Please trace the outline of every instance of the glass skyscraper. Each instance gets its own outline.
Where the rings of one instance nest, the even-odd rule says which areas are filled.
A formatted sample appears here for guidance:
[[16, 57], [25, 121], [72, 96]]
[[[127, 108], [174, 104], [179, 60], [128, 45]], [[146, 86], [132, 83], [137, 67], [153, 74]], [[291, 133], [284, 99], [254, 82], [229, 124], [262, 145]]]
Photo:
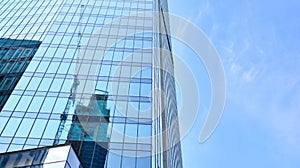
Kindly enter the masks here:
[[0, 4], [0, 105], [2, 109], [0, 113], [0, 153], [4, 153], [65, 144], [72, 144], [84, 167], [153, 167], [157, 168], [182, 167], [182, 163], [179, 136], [179, 127], [177, 121], [177, 110], [174, 79], [173, 74], [173, 63], [168, 18], [167, 0], [28, 0], [24, 1], [2, 0]]

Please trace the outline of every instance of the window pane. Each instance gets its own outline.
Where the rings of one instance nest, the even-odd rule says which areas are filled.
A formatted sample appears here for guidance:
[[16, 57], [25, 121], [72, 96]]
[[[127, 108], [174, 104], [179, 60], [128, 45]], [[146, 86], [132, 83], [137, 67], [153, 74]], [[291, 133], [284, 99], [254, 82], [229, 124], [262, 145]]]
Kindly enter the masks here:
[[41, 136], [44, 130], [45, 126], [47, 122], [47, 120], [38, 119], [40, 120], [36, 120], [32, 129], [30, 133], [29, 137], [36, 138], [41, 138]]
[[16, 134], [17, 137], [27, 137], [32, 126], [34, 119], [32, 119], [24, 118]]
[[21, 118], [10, 118], [10, 121], [9, 119], [8, 123], [5, 128], [2, 134], [0, 135], [5, 136], [13, 136], [15, 133], [21, 121]]

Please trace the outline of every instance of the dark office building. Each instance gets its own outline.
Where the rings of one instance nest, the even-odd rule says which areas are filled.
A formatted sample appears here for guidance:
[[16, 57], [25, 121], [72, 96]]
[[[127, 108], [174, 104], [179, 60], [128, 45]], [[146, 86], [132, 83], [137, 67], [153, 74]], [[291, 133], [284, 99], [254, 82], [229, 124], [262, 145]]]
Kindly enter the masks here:
[[5, 103], [14, 89], [17, 83], [23, 74], [25, 70], [30, 62], [41, 43], [40, 41], [24, 40], [20, 40], [0, 38], [0, 110], [2, 109]]

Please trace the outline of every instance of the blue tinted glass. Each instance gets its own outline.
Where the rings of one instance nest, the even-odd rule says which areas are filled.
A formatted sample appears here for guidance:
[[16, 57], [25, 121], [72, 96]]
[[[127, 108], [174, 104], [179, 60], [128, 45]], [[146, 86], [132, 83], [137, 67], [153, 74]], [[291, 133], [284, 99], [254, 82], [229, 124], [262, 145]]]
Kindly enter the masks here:
[[137, 124], [126, 124], [125, 133], [127, 136], [137, 137]]
[[[147, 157], [137, 157], [137, 168], [150, 168], [151, 167], [151, 163], [150, 160], [151, 162], [150, 156]], [[148, 154], [150, 155], [150, 153]]]
[[107, 167], [110, 168], [116, 168], [121, 166], [121, 156], [118, 154], [116, 154], [121, 152], [120, 151], [116, 151], [116, 153], [113, 151], [111, 152], [109, 152], [107, 162]]
[[15, 95], [11, 95], [11, 96], [6, 103], [3, 109], [6, 110], [13, 110], [18, 102], [20, 98], [20, 96]]
[[7, 122], [9, 118], [7, 117], [0, 117], [0, 131], [1, 133], [3, 129]]
[[50, 113], [51, 112], [53, 107], [54, 107], [54, 104], [56, 100], [56, 98], [52, 97], [47, 97], [44, 101], [44, 102], [40, 111], [41, 112], [45, 112]]
[[51, 78], [43, 78], [38, 90], [39, 91], [45, 91], [49, 90], [49, 88], [53, 79]]
[[56, 92], [60, 91], [61, 85], [62, 87], [63, 79], [54, 79], [52, 84], [50, 88], [50, 91]]
[[147, 84], [143, 83], [141, 85], [141, 96], [149, 96], [150, 98], [151, 94], [151, 89], [152, 91], [151, 86], [151, 84]]
[[8, 148], [9, 144], [1, 144], [0, 142], [0, 151], [1, 153], [6, 152], [7, 148]]
[[12, 151], [17, 151], [22, 149], [23, 147], [23, 145], [12, 144], [9, 146], [9, 150]]
[[131, 167], [131, 166], [136, 164], [135, 161], [136, 163], [136, 158], [135, 157], [131, 157], [123, 156], [122, 159], [122, 167], [125, 167], [123, 168], [127, 167]]
[[29, 137], [36, 138], [40, 138], [42, 134], [47, 123], [47, 120], [38, 119], [40, 120], [36, 120], [32, 129], [30, 133]]
[[13, 136], [15, 133], [20, 123], [22, 118], [10, 118], [10, 119], [7, 124], [4, 130], [1, 135], [4, 136]]
[[30, 81], [31, 78], [29, 77], [23, 76], [18, 83], [16, 87], [16, 89], [22, 89], [22, 90], [26, 88], [26, 87]]
[[27, 90], [36, 90], [38, 87], [42, 78], [33, 77], [30, 82], [27, 88]]
[[18, 104], [18, 105], [15, 110], [18, 111], [25, 111], [28, 107], [30, 104], [32, 97], [33, 96], [22, 96]]
[[150, 137], [151, 135], [151, 125], [144, 125], [140, 124], [138, 130], [138, 136], [141, 137]]
[[34, 119], [32, 119], [24, 118], [20, 126], [19, 127], [19, 128], [15, 136], [20, 137], [27, 137], [32, 126], [33, 125]]
[[34, 97], [28, 109], [28, 112], [38, 112], [42, 104], [44, 99], [46, 98], [44, 97], [36, 97], [38, 96]]
[[59, 126], [60, 122], [59, 120], [50, 120], [48, 123], [44, 133], [43, 138], [51, 138], [55, 137], [57, 130]]

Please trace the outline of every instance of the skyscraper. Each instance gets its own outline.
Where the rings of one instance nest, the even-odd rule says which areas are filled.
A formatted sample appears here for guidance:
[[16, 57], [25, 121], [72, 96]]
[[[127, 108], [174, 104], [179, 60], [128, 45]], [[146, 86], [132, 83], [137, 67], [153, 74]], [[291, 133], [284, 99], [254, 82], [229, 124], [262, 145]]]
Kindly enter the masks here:
[[[22, 47], [8, 41], [28, 43], [34, 44], [32, 55], [28, 61], [29, 65], [24, 68], [15, 87], [11, 87], [10, 94], [3, 95], [8, 98], [2, 100], [3, 108], [0, 114], [0, 153], [24, 150], [33, 148], [71, 143], [85, 167], [182, 167], [181, 152], [179, 138], [175, 89], [175, 84], [173, 74], [173, 61], [171, 52], [171, 41], [169, 36], [168, 9], [166, 0], [68, 0], [59, 1], [47, 0], [37, 1], [33, 0], [23, 1], [4, 0], [0, 2], [0, 38], [7, 41], [12, 46], [5, 46], [5, 42], [1, 43], [0, 53], [5, 53], [4, 49], [10, 49]], [[9, 61], [3, 62], [5, 67], [9, 66], [17, 52], [25, 53], [27, 48], [23, 47], [22, 51], [16, 50]]]

